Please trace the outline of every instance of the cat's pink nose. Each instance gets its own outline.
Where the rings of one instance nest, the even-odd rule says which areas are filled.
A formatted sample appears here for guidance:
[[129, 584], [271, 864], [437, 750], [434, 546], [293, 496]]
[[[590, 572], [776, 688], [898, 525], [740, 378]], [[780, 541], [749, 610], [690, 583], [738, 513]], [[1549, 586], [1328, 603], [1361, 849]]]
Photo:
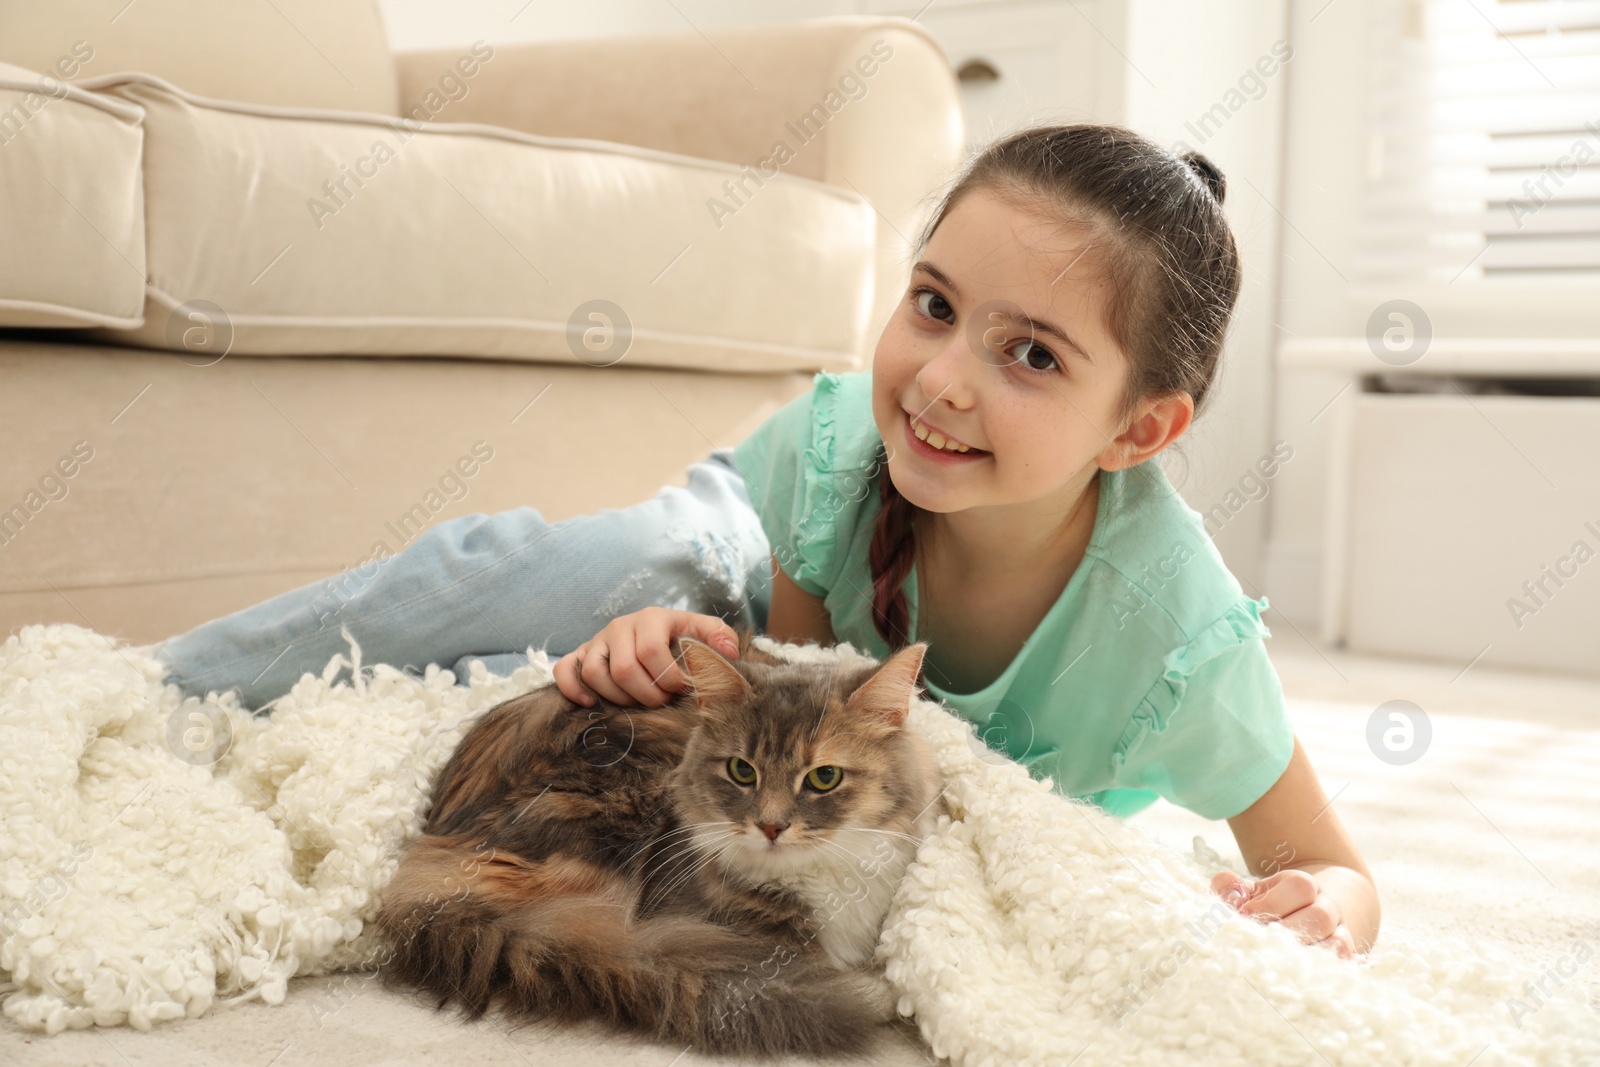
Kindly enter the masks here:
[[786, 823], [779, 824], [767, 823], [756, 823], [757, 827], [763, 832], [770, 841], [775, 841], [779, 834], [790, 825]]

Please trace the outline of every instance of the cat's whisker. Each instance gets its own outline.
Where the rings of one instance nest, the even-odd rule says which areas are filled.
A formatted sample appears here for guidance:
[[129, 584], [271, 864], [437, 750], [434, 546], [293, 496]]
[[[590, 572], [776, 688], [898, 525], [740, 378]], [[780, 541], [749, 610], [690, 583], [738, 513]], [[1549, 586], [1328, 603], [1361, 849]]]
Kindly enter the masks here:
[[659, 882], [670, 881], [679, 874], [684, 866], [693, 864], [706, 845], [698, 839], [676, 841], [648, 875], [649, 879]]
[[842, 826], [838, 829], [858, 832], [883, 834], [887, 836], [901, 837], [920, 843], [924, 838], [912, 834], [879, 828], [862, 826]]
[[647, 847], [653, 844], [669, 841], [677, 837], [688, 834], [692, 834], [706, 826], [725, 825], [721, 823], [702, 824], [694, 823], [679, 826], [671, 830], [660, 833], [654, 836], [647, 836], [641, 842], [641, 847]]
[[[721, 881], [724, 886], [728, 885], [732, 876], [727, 866], [721, 863], [710, 862], [718, 859], [724, 851], [733, 847], [731, 843], [708, 857], [712, 873]], [[702, 864], [699, 870], [703, 870], [706, 865]]]
[[698, 839], [682, 840], [674, 843], [675, 852], [669, 857], [672, 864], [690, 863], [689, 869], [667, 871], [665, 862], [658, 865], [656, 877], [663, 880], [665, 884], [651, 893], [653, 897], [666, 898], [686, 878], [692, 875], [696, 869], [704, 864], [694, 865], [693, 861], [698, 858], [697, 854], [705, 849], [707, 844], [718, 844], [736, 837], [736, 831], [724, 831], [721, 837], [712, 838], [708, 843]]
[[691, 834], [716, 827], [731, 827], [735, 825], [732, 821], [723, 820], [698, 823], [692, 823], [681, 826], [644, 842], [645, 846], [667, 842], [680, 835]]
[[680, 863], [686, 858], [695, 856], [698, 840], [691, 838], [681, 838], [666, 845], [654, 862], [641, 873], [641, 879], [646, 882], [666, 875], [669, 865]]
[[821, 844], [828, 846], [836, 850], [847, 858], [853, 863], [860, 864], [863, 858], [862, 856], [851, 851], [838, 842], [829, 838], [820, 839]]
[[723, 820], [700, 823], [693, 823], [684, 825], [662, 834], [658, 837], [652, 838], [647, 837], [635, 848], [629, 852], [624, 861], [625, 865], [631, 865], [638, 858], [641, 853], [653, 845], [663, 844], [680, 835], [693, 833], [703, 828], [718, 826], [734, 826], [734, 822]]
[[716, 859], [724, 852], [733, 847], [735, 843], [732, 839], [735, 835], [730, 832], [717, 848], [709, 851], [701, 858], [700, 862], [676, 877], [663, 891], [663, 896], [669, 896], [707, 865]]

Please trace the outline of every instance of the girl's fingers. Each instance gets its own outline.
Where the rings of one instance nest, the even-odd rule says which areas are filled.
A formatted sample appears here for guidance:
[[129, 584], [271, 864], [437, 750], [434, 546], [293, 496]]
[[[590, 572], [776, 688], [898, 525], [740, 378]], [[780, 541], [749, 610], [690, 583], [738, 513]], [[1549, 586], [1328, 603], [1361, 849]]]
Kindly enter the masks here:
[[1240, 908], [1241, 913], [1267, 921], [1271, 921], [1291, 914], [1315, 902], [1320, 892], [1320, 886], [1310, 873], [1294, 869], [1285, 869], [1254, 883], [1250, 897]]
[[1353, 939], [1345, 926], [1341, 924], [1335, 933], [1319, 941], [1313, 942], [1315, 946], [1329, 949], [1333, 951], [1342, 959], [1351, 959], [1355, 956]]
[[625, 704], [637, 703], [646, 707], [659, 707], [671, 701], [671, 696], [655, 684], [653, 677], [639, 660], [635, 647], [640, 634], [637, 627], [622, 627], [617, 634], [612, 649], [611, 678], [630, 695]]
[[673, 619], [667, 616], [656, 618], [641, 618], [636, 634], [635, 654], [654, 685], [670, 700], [672, 694], [682, 693], [689, 688], [686, 678], [674, 659], [670, 646], [673, 630]]
[[1219, 871], [1212, 877], [1210, 885], [1212, 892], [1218, 894], [1224, 901], [1237, 910], [1249, 899], [1249, 886], [1237, 873], [1230, 871]]
[[691, 687], [689, 680], [672, 653], [672, 638], [678, 635], [687, 635], [703, 641], [730, 659], [738, 656], [738, 640], [733, 628], [715, 616], [670, 609], [645, 609], [637, 615], [635, 655], [652, 682], [663, 694], [662, 704], [670, 701], [674, 695], [688, 692]]
[[1330, 908], [1313, 876], [1305, 872], [1290, 869], [1260, 880], [1248, 881], [1231, 871], [1219, 872], [1211, 878], [1210, 889], [1243, 914], [1264, 922], [1281, 921], [1308, 944], [1333, 950], [1340, 958], [1349, 959], [1354, 957], [1354, 943], [1347, 927]]
[[609, 660], [612, 653], [607, 645], [596, 639], [590, 646], [590, 650], [583, 656], [580, 677], [584, 684], [604, 699], [618, 705], [627, 706], [633, 704], [633, 698], [613, 682]]
[[597, 637], [556, 662], [552, 672], [563, 695], [582, 706], [593, 707], [597, 697], [621, 706], [663, 707], [691, 687], [672, 654], [671, 641], [674, 634], [688, 634], [706, 642], [731, 659], [738, 656], [738, 638], [731, 626], [714, 616], [654, 606], [615, 620]]
[[738, 657], [738, 641], [734, 629], [716, 616], [685, 612], [682, 624], [677, 628], [677, 632], [699, 639], [730, 659]]
[[585, 706], [592, 706], [594, 702], [594, 694], [584, 686], [578, 676], [578, 662], [587, 646], [580, 646], [580, 648], [560, 658], [552, 668], [554, 679], [560, 692], [568, 699]]

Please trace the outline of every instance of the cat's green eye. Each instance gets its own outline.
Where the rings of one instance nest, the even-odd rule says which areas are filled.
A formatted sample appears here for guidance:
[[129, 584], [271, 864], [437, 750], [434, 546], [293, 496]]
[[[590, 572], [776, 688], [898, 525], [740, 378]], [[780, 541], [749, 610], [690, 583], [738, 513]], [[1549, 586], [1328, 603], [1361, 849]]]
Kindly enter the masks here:
[[843, 772], [841, 768], [831, 765], [823, 765], [811, 769], [805, 777], [805, 782], [814, 789], [820, 792], [830, 791], [842, 782]]
[[749, 785], [754, 784], [757, 778], [757, 772], [753, 766], [740, 757], [730, 757], [727, 766], [728, 773], [732, 780], [741, 785]]

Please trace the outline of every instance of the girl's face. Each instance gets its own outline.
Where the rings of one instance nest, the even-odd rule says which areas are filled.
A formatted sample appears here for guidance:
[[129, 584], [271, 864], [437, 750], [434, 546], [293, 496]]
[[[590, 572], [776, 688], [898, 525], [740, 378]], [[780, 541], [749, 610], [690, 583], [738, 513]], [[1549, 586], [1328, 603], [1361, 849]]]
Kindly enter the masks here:
[[[1102, 325], [1109, 294], [1097, 271], [1099, 257], [1087, 232], [1007, 204], [984, 189], [965, 195], [940, 223], [912, 274], [907, 295], [886, 325], [876, 349], [872, 368], [874, 418], [888, 451], [889, 476], [903, 497], [925, 511], [942, 512], [1034, 501], [1071, 508], [1101, 460], [1117, 467], [1118, 411], [1128, 373], [1127, 361]], [[972, 448], [965, 454], [933, 449], [918, 437], [919, 424], [934, 434]]]

